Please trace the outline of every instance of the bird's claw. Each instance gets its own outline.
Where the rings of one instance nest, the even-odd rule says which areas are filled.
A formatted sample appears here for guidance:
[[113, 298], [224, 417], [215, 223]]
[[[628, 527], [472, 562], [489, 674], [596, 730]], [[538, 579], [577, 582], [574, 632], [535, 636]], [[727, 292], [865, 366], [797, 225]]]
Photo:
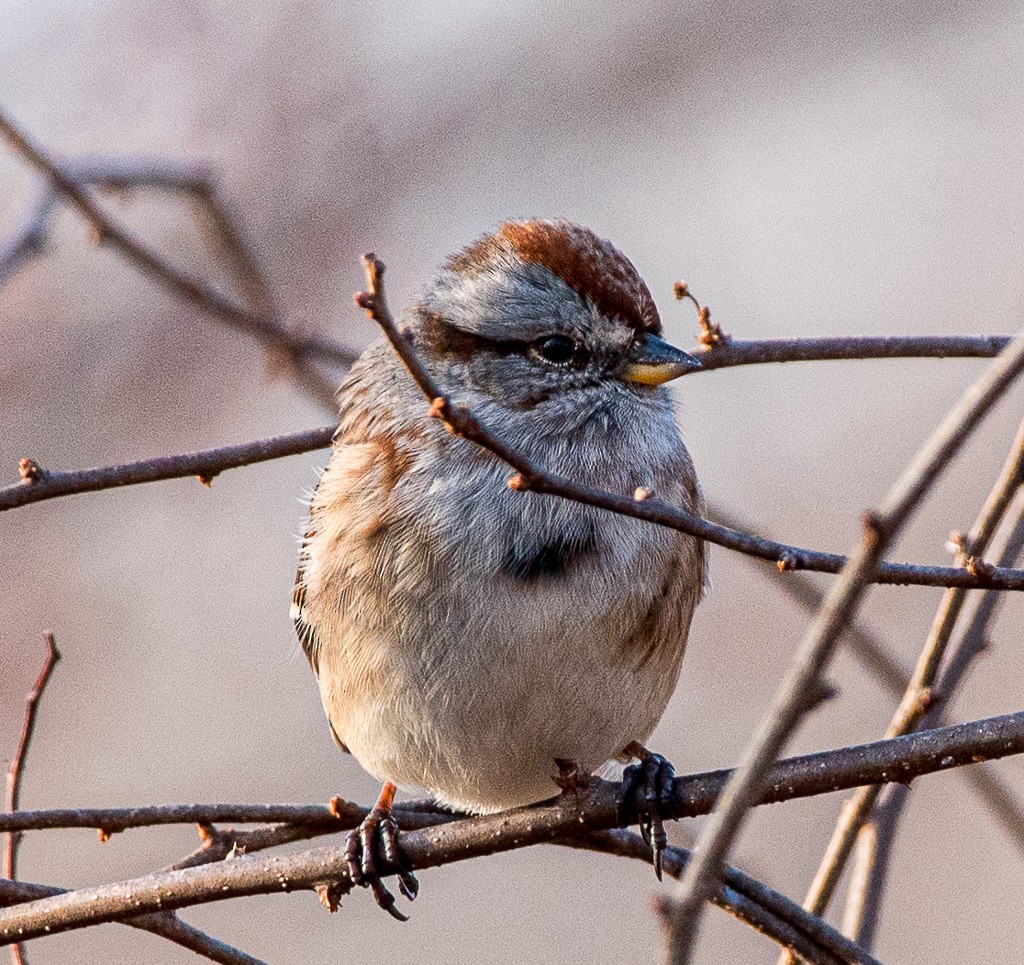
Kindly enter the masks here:
[[375, 807], [358, 827], [348, 833], [345, 850], [345, 859], [353, 883], [370, 889], [378, 906], [400, 921], [407, 921], [408, 917], [395, 907], [396, 899], [383, 883], [379, 869], [379, 858], [383, 857], [385, 863], [395, 869], [401, 893], [411, 901], [418, 895], [419, 884], [415, 875], [406, 865], [398, 844], [399, 828], [389, 808]]
[[663, 756], [649, 751], [638, 744], [632, 744], [625, 750], [639, 759], [638, 763], [629, 766], [625, 769], [617, 798], [617, 805], [620, 822], [626, 824], [635, 818], [641, 835], [651, 848], [656, 878], [662, 880], [663, 854], [667, 844], [667, 836], [660, 810], [672, 802], [675, 773], [673, 765]]

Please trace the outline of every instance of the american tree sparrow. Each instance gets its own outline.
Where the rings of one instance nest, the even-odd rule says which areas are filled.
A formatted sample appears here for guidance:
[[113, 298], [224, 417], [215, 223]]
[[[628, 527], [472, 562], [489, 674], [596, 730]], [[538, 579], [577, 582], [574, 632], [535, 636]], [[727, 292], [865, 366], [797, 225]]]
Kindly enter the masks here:
[[[397, 784], [425, 787], [444, 805], [479, 814], [545, 800], [556, 792], [557, 761], [571, 760], [587, 773], [613, 758], [639, 757], [624, 781], [623, 800], [640, 819], [659, 864], [665, 836], [652, 801], [671, 789], [672, 766], [641, 746], [658, 722], [677, 681], [692, 616], [707, 581], [705, 544], [688, 535], [550, 496], [509, 491], [505, 464], [427, 417], [425, 401], [389, 345], [381, 341], [364, 351], [339, 390], [341, 417], [329, 463], [313, 496], [292, 607], [297, 634], [317, 679], [333, 737], [385, 786], [373, 814], [349, 838], [347, 852], [354, 881], [371, 886], [380, 905], [401, 918], [377, 873], [378, 849], [394, 868], [402, 865], [391, 808]], [[620, 493], [645, 489], [694, 513], [702, 510], [702, 497], [693, 464], [676, 428], [665, 383], [700, 364], [660, 338], [661, 322], [650, 292], [629, 259], [589, 229], [561, 220], [506, 223], [453, 257], [404, 320], [418, 356], [454, 401], [467, 406], [494, 434], [553, 472]], [[417, 881], [407, 870], [398, 874], [402, 893], [414, 898]]]

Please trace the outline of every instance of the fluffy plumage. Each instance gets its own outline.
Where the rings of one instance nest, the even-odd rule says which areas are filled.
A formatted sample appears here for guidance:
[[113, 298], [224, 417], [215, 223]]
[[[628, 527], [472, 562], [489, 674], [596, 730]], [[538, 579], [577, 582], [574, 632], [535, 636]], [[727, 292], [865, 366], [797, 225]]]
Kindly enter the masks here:
[[[382, 342], [365, 351], [340, 388], [341, 419], [330, 460], [313, 497], [292, 610], [299, 638], [319, 682], [324, 707], [337, 740], [380, 780], [419, 786], [458, 809], [485, 812], [536, 801], [555, 794], [556, 757], [594, 769], [655, 728], [676, 682], [694, 609], [703, 591], [706, 569], [704, 544], [684, 534], [551, 497], [507, 489], [508, 466], [427, 418], [425, 401], [390, 348]], [[677, 431], [667, 391], [633, 379], [639, 350], [661, 330], [648, 289], [627, 258], [587, 229], [564, 222], [509, 223], [452, 258], [406, 321], [419, 354], [454, 401], [467, 405], [496, 434], [555, 472], [621, 493], [653, 488], [660, 498], [699, 513], [702, 499], [692, 463]]]

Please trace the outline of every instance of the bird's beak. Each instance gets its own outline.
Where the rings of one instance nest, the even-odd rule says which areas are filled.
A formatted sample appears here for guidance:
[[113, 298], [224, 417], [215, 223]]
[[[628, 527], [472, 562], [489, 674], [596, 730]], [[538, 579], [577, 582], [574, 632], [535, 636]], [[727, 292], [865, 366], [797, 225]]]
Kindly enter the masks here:
[[624, 381], [654, 386], [660, 385], [701, 367], [700, 361], [695, 357], [679, 349], [660, 338], [649, 333], [644, 333], [635, 340], [627, 356], [622, 376]]

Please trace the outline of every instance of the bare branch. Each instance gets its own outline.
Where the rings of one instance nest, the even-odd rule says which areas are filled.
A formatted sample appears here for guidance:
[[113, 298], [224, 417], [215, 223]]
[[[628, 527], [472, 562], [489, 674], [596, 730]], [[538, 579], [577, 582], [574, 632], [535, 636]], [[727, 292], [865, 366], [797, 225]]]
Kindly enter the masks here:
[[[265, 965], [258, 960], [182, 922], [171, 912], [159, 912], [127, 921], [130, 925], [168, 939], [214, 961], [230, 965]], [[32, 690], [27, 696], [25, 720], [18, 748], [9, 768], [7, 791], [7, 807], [11, 815], [0, 815], [0, 818], [18, 818], [21, 781], [35, 724], [39, 704], [56, 664], [61, 658], [52, 631], [44, 635], [47, 651], [43, 666]], [[16, 860], [18, 844], [22, 836], [22, 829], [9, 829], [8, 834], [5, 861], [6, 882], [0, 882], [0, 904], [10, 901], [14, 895], [21, 895], [15, 900], [24, 901], [66, 893], [60, 889], [34, 885], [26, 885], [16, 882]], [[11, 945], [13, 965], [25, 965], [27, 959], [21, 943], [17, 942]]]
[[21, 471], [23, 481], [0, 489], [0, 512], [30, 503], [72, 494], [77, 494], [168, 479], [195, 476], [206, 485], [225, 470], [320, 449], [330, 444], [335, 426], [326, 426], [254, 441], [183, 454], [161, 457], [113, 466], [66, 472], [45, 470], [32, 460], [22, 460]]
[[[329, 445], [335, 427], [329, 426], [187, 454], [174, 455], [107, 467], [67, 472], [47, 471], [28, 458], [21, 463], [22, 482], [0, 488], [0, 512], [47, 499], [174, 478], [196, 476], [206, 483], [224, 470], [319, 449]], [[797, 561], [807, 570], [834, 573], [841, 567], [845, 557], [800, 548], [724, 527], [653, 499], [639, 501], [577, 484], [537, 469], [516, 453], [502, 447], [506, 455], [494, 452], [516, 469], [534, 473], [530, 488], [686, 532], [756, 558], [787, 561], [783, 569], [789, 572]], [[874, 582], [885, 583], [1024, 590], [1024, 570], [1001, 568], [974, 572], [962, 567], [936, 567], [897, 563], [881, 563]], [[475, 419], [460, 408], [460, 419]]]
[[855, 941], [860, 942], [872, 883], [879, 840], [878, 830], [873, 822], [866, 822], [858, 832], [846, 903], [844, 908], [841, 927], [842, 933]]
[[[321, 881], [337, 882], [342, 894], [352, 887], [343, 855], [337, 848], [315, 848], [296, 854], [267, 857], [241, 856], [211, 865], [149, 875], [122, 883], [95, 887], [0, 910], [0, 945], [135, 915], [246, 895], [314, 888]], [[907, 781], [924, 774], [1024, 752], [1024, 712], [931, 731], [924, 731], [887, 741], [799, 757], [780, 763], [772, 770], [758, 798], [760, 803], [773, 803], [881, 781]], [[426, 868], [618, 827], [617, 785], [594, 779], [585, 793], [566, 795], [546, 804], [446, 823], [424, 830], [403, 833], [402, 854], [412, 868]], [[672, 806], [663, 812], [667, 819], [708, 814], [731, 775], [727, 770], [676, 780]], [[430, 820], [445, 821], [443, 815], [433, 815]]]
[[845, 627], [849, 624], [887, 546], [895, 538], [923, 496], [975, 428], [1024, 367], [1024, 336], [1018, 336], [954, 407], [889, 492], [878, 511], [865, 517], [864, 535], [826, 597], [826, 601], [809, 630], [767, 716], [744, 752], [736, 775], [700, 836], [695, 858], [687, 870], [672, 900], [667, 951], [672, 965], [685, 965], [689, 961], [704, 902], [713, 887], [721, 866], [766, 773], [795, 728], [805, 705], [805, 695], [815, 689]]
[[[966, 598], [966, 589], [948, 589], [943, 597], [912, 677], [886, 732], [888, 738], [913, 731], [931, 707], [939, 708], [947, 696], [933, 691], [940, 665]], [[803, 902], [805, 909], [820, 915], [827, 907], [851, 853], [859, 830], [867, 819], [881, 791], [880, 785], [861, 789], [844, 805], [815, 877]], [[981, 556], [985, 551], [1011, 500], [1024, 479], [1024, 422], [1022, 422], [1007, 459], [967, 538], [962, 557], [964, 561]]]
[[[266, 963], [235, 948], [180, 920], [174, 912], [161, 911], [153, 913], [124, 918], [121, 923], [166, 939], [222, 965], [266, 965]], [[16, 904], [69, 893], [64, 889], [32, 883], [5, 881], [0, 878], [0, 907]]]
[[[10, 763], [7, 779], [7, 810], [13, 813], [19, 811], [21, 783], [36, 722], [39, 704], [55, 667], [61, 656], [56, 646], [53, 633], [48, 631], [43, 635], [47, 650], [42, 667], [31, 692], [27, 696], [23, 726], [17, 749]], [[5, 876], [13, 881], [17, 878], [17, 854], [22, 835], [18, 830], [7, 834], [4, 868]], [[26, 965], [27, 960], [25, 952], [20, 942], [11, 946], [12, 965]]]
[[709, 347], [698, 348], [693, 351], [707, 371], [723, 368], [755, 364], [797, 362], [909, 358], [996, 357], [1010, 342], [1012, 337], [1005, 335], [991, 336], [951, 335], [925, 336], [868, 336], [739, 341], [732, 338]]
[[[901, 699], [911, 674], [900, 665], [885, 642], [854, 620], [844, 631], [842, 641], [883, 688], [896, 700]], [[1013, 794], [989, 767], [975, 767], [959, 772], [981, 798], [986, 813], [994, 818], [1018, 849], [1024, 852], [1024, 812]], [[772, 571], [778, 585], [802, 607], [813, 613], [824, 603], [825, 593], [804, 572]], [[708, 514], [713, 520], [733, 529], [756, 533], [754, 525], [718, 505], [708, 505]], [[1000, 557], [997, 566], [1005, 569], [1013, 566], [1024, 547], [1024, 517], [1018, 524], [1020, 544], [1013, 537], [1007, 548]], [[956, 660], [971, 660], [983, 646], [984, 634], [979, 632], [971, 638], [976, 649], [967, 654], [967, 636], [958, 648]], [[982, 603], [989, 611], [982, 622], [983, 627], [991, 616], [991, 610], [1003, 596], [999, 591], [989, 590], [983, 594]], [[940, 707], [930, 712], [923, 726], [930, 727], [943, 726], [949, 722]], [[940, 691], [955, 690], [957, 677], [952, 664], [944, 675]]]
[[257, 336], [261, 341], [344, 365], [351, 364], [354, 357], [347, 351], [340, 352], [333, 343], [311, 338], [297, 338], [272, 317], [251, 312], [237, 305], [203, 282], [175, 268], [107, 216], [83, 188], [23, 133], [0, 111], [0, 133], [17, 153], [43, 174], [94, 229], [102, 243], [108, 244], [145, 274], [163, 285], [174, 294], [204, 310], [215, 314], [223, 321]]

